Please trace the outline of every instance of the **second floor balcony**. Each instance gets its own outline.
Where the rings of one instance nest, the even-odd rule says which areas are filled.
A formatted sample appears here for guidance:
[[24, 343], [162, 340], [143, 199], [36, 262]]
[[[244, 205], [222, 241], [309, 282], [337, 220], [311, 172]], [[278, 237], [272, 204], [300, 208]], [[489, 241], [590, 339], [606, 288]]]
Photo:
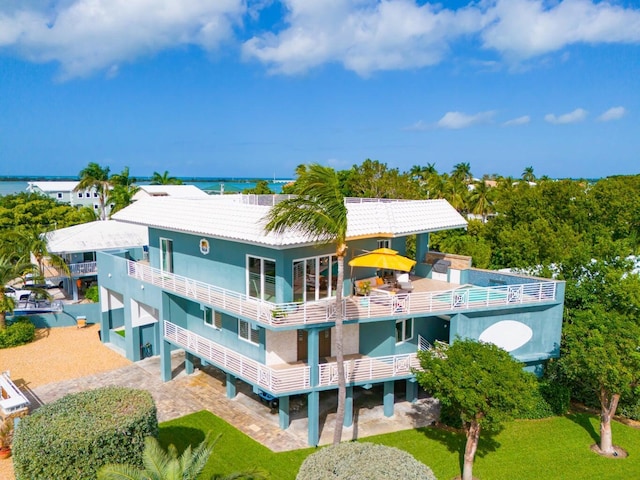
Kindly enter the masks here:
[[[469, 285], [455, 285], [447, 282], [423, 278], [413, 278], [413, 292], [408, 293], [401, 290], [373, 291], [368, 296], [352, 295], [344, 297], [341, 306], [345, 321], [367, 319], [452, 314], [462, 311], [490, 308], [496, 309], [514, 307], [519, 305], [557, 302], [557, 282], [540, 280], [486, 287]], [[335, 300], [331, 298], [319, 301], [307, 302], [274, 303], [257, 299], [243, 293], [229, 290], [190, 278], [162, 271], [139, 262], [128, 261], [128, 272], [129, 276], [218, 309], [274, 328], [331, 322], [335, 321], [336, 315]]]

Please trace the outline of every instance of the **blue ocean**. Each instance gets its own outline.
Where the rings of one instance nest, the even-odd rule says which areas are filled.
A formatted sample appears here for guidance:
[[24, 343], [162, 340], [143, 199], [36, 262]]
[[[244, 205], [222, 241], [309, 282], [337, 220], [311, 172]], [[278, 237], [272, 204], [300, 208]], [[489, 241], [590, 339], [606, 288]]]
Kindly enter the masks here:
[[[219, 193], [222, 191], [226, 193], [241, 193], [243, 190], [255, 187], [256, 183], [263, 179], [249, 178], [181, 178], [184, 184], [190, 184], [210, 193]], [[36, 177], [30, 178], [22, 177], [18, 178], [6, 177], [0, 178], [0, 195], [5, 195], [25, 192], [29, 181], [70, 181], [77, 180], [77, 177]], [[291, 181], [291, 179], [267, 179], [270, 189], [276, 193], [280, 193], [283, 186]], [[144, 186], [150, 182], [142, 180], [137, 183]]]

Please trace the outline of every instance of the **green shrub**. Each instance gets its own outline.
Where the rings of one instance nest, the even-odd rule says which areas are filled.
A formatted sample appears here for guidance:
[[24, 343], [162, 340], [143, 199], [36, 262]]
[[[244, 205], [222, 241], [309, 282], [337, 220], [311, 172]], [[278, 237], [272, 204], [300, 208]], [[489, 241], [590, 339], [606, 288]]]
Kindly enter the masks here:
[[124, 463], [142, 467], [142, 456], [145, 444], [143, 439], [148, 436], [157, 437], [158, 427], [156, 407], [151, 395], [145, 391], [119, 387], [107, 387], [65, 396], [56, 402], [41, 407], [31, 415], [23, 419], [15, 433], [13, 445], [13, 458], [16, 480], [70, 480], [95, 478], [98, 469], [107, 463]]
[[458, 429], [462, 429], [462, 422], [461, 417], [459, 411], [448, 405], [444, 405], [440, 402], [440, 412], [439, 419], [440, 423], [453, 428]]
[[95, 303], [99, 302], [99, 289], [97, 285], [93, 285], [86, 290], [85, 294], [85, 298]]
[[542, 381], [539, 386], [539, 389], [544, 399], [548, 404], [553, 414], [558, 416], [566, 414], [569, 410], [570, 407], [571, 393], [570, 389], [566, 386], [556, 382]]
[[306, 458], [297, 475], [296, 480], [432, 480], [436, 478], [430, 468], [418, 461], [408, 453], [393, 447], [369, 443], [350, 442], [324, 448]]
[[35, 326], [27, 317], [21, 316], [15, 318], [11, 325], [8, 325], [6, 329], [0, 332], [0, 348], [6, 348], [13, 347], [30, 343], [35, 339]]
[[617, 414], [619, 415], [633, 420], [640, 421], [640, 398], [636, 398], [634, 399], [621, 401]]
[[517, 418], [524, 419], [540, 419], [554, 416], [554, 413], [551, 407], [544, 397], [540, 389], [540, 384], [537, 389], [532, 392], [533, 402], [528, 409], [518, 412]]

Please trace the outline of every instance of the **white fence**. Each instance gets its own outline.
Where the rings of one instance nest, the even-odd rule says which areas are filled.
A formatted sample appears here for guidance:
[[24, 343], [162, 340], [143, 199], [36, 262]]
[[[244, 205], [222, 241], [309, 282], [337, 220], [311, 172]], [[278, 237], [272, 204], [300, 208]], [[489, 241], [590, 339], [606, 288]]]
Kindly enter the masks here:
[[[369, 296], [348, 296], [343, 299], [342, 307], [344, 320], [350, 320], [413, 315], [422, 316], [432, 313], [438, 313], [489, 307], [511, 306], [556, 300], [556, 282], [550, 281], [523, 284], [488, 287], [466, 287], [443, 291], [406, 293], [393, 295], [373, 293]], [[245, 294], [215, 286], [186, 277], [161, 271], [145, 264], [129, 261], [128, 266], [129, 276], [234, 314], [276, 327], [318, 323], [334, 321], [336, 317], [336, 305], [333, 299], [302, 303], [285, 303], [277, 304], [253, 298]]]

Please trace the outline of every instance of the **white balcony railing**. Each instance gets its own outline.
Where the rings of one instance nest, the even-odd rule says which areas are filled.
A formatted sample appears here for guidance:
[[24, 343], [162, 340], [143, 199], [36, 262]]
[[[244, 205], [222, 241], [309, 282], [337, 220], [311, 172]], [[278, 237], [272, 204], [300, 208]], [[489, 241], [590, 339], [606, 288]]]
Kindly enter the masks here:
[[[420, 364], [416, 353], [376, 357], [367, 357], [345, 361], [345, 376], [347, 383], [362, 382], [398, 377], [405, 377], [411, 374], [413, 369], [419, 368]], [[319, 365], [319, 385], [324, 386], [337, 385], [338, 378], [336, 361]]]
[[68, 265], [71, 275], [82, 275], [93, 274], [97, 273], [97, 262], [95, 261], [88, 262], [76, 263]]
[[164, 325], [164, 335], [167, 340], [196, 354], [220, 368], [276, 394], [282, 394], [293, 391], [308, 389], [310, 385], [310, 366], [293, 366], [282, 369], [274, 369], [258, 362], [197, 334], [165, 320]]
[[[345, 320], [349, 320], [413, 315], [421, 316], [433, 313], [451, 312], [486, 307], [498, 307], [556, 301], [556, 282], [548, 281], [505, 286], [460, 288], [451, 290], [391, 295], [384, 293], [374, 293], [369, 296], [348, 296], [343, 299], [342, 307]], [[244, 294], [201, 282], [190, 278], [165, 272], [141, 263], [128, 261], [128, 275], [132, 277], [236, 315], [276, 327], [281, 327], [335, 321], [335, 301], [331, 299], [302, 303], [285, 303], [277, 304], [257, 299]]]
[[[297, 365], [287, 366], [280, 366], [276, 369], [272, 368], [238, 353], [213, 341], [174, 324], [164, 320], [164, 337], [173, 343], [197, 355], [218, 367], [275, 394], [279, 394], [310, 389], [310, 367]], [[345, 361], [345, 376], [347, 383], [372, 381], [398, 377], [406, 377], [411, 374], [411, 368], [419, 368], [419, 362], [415, 353], [377, 357], [367, 357]], [[337, 385], [337, 364], [333, 362], [319, 365], [319, 386], [328, 386]]]

